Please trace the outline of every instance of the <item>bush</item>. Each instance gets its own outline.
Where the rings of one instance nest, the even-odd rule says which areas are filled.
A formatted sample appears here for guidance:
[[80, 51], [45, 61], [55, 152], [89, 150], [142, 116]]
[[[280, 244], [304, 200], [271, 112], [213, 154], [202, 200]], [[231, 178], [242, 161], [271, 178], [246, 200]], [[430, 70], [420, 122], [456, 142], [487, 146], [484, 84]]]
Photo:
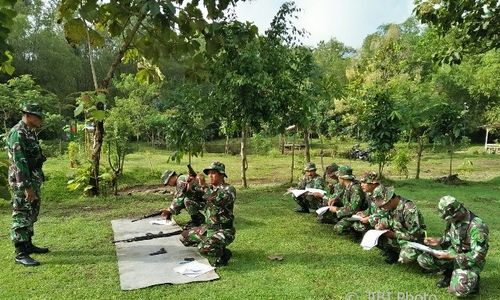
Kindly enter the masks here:
[[392, 160], [392, 165], [396, 173], [400, 176], [404, 175], [407, 180], [409, 172], [408, 169], [408, 164], [410, 163], [411, 159], [409, 153], [409, 151], [405, 148], [397, 150], [397, 151]]
[[268, 154], [272, 147], [271, 141], [262, 135], [263, 134], [258, 133], [254, 133], [250, 140], [250, 145], [249, 149], [252, 154], [259, 154], [263, 155]]

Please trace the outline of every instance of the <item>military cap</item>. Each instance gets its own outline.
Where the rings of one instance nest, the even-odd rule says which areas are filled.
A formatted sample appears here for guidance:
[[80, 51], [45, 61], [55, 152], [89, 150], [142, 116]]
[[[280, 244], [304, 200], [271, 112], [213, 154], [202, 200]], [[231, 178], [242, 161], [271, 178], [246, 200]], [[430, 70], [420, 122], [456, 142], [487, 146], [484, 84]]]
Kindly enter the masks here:
[[386, 187], [382, 185], [380, 185], [374, 189], [373, 194], [374, 201], [377, 206], [380, 207], [386, 204], [394, 197], [395, 193], [394, 187]]
[[21, 110], [23, 113], [27, 113], [33, 115], [35, 115], [40, 118], [44, 118], [42, 117], [44, 116], [42, 107], [37, 103], [27, 103], [22, 106]]
[[172, 176], [176, 175], [176, 171], [166, 170], [161, 177], [161, 180], [164, 185], [167, 185], [168, 182]]
[[338, 167], [337, 176], [340, 178], [345, 179], [352, 180], [355, 178], [353, 174], [352, 173], [352, 168], [348, 166], [343, 165]]
[[304, 166], [304, 171], [316, 171], [316, 166], [315, 164], [311, 162], [307, 162]]
[[339, 168], [339, 167], [336, 163], [332, 163], [332, 164], [326, 167], [326, 172], [328, 173], [337, 172]]
[[208, 173], [210, 170], [214, 170], [216, 171], [225, 177], [227, 177], [227, 176], [225, 172], [225, 166], [223, 163], [216, 161], [214, 162], [212, 162], [209, 167], [204, 169], [203, 172], [204, 174], [208, 175]]
[[463, 208], [463, 204], [456, 199], [455, 197], [448, 195], [447, 196], [443, 196], [440, 200], [438, 204], [438, 208], [440, 216], [447, 221], [453, 218], [454, 215]]
[[377, 173], [371, 171], [369, 172], [365, 172], [362, 177], [361, 176], [360, 182], [364, 183], [373, 184], [379, 183], [378, 179], [377, 178]]

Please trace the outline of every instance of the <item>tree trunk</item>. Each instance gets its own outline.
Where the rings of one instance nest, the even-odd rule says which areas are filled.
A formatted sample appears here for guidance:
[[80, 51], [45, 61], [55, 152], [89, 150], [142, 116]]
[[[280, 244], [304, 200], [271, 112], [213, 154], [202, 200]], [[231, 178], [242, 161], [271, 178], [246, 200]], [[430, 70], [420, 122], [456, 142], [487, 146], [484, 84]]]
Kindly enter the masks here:
[[224, 150], [225, 154], [229, 154], [229, 135], [226, 135], [225, 143], [225, 147]]
[[247, 188], [249, 186], [247, 184], [246, 171], [248, 167], [247, 158], [247, 126], [245, 123], [243, 126], [241, 140], [241, 149], [240, 153], [241, 157], [241, 176], [242, 184], [243, 188]]
[[279, 136], [279, 148], [282, 155], [284, 154], [285, 146], [285, 140], [284, 133], [280, 133]]
[[89, 31], [87, 27], [87, 36], [88, 50], [89, 60], [91, 71], [93, 82], [94, 84], [94, 88], [97, 92], [98, 88], [98, 85], [97, 78], [93, 61], [92, 56], [92, 50], [90, 40]]
[[321, 167], [324, 174], [325, 172], [324, 161], [323, 157], [324, 159], [324, 149], [323, 138], [324, 137], [320, 136], [320, 157]]
[[450, 156], [449, 173], [449, 177], [453, 176], [452, 175], [452, 167], [453, 157], [454, 149], [454, 145], [452, 142], [450, 145]]
[[294, 175], [294, 160], [295, 148], [296, 140], [296, 136], [294, 133], [292, 143], [292, 153], [291, 170], [291, 174], [290, 183], [293, 183]]
[[188, 154], [188, 162], [191, 166], [192, 160], [192, 155], [190, 151]]
[[309, 138], [309, 134], [307, 128], [304, 132], [304, 141], [305, 147], [304, 152], [305, 150], [305, 156], [306, 162], [310, 162], [311, 160], [310, 151]]
[[423, 136], [420, 136], [418, 139], [417, 158], [417, 166], [415, 179], [419, 179], [420, 172], [421, 168], [421, 160], [424, 147], [424, 140]]

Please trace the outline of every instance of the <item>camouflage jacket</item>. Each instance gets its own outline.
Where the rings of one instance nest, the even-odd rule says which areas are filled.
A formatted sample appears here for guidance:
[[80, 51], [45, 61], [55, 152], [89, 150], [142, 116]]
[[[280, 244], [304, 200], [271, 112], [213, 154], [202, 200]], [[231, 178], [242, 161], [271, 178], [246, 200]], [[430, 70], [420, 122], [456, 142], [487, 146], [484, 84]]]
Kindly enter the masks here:
[[179, 199], [185, 199], [187, 198], [195, 201], [200, 202], [204, 199], [202, 199], [204, 193], [200, 190], [199, 185], [195, 179], [191, 184], [191, 188], [189, 190], [188, 187], [188, 175], [182, 175], [182, 174], [177, 177], [177, 182], [174, 196], [174, 200]]
[[326, 189], [326, 193], [324, 197], [325, 200], [327, 200], [331, 198], [339, 198], [342, 196], [343, 188], [341, 184], [338, 181], [334, 180], [331, 182], [325, 182]]
[[234, 219], [233, 210], [236, 197], [236, 191], [234, 187], [226, 183], [220, 185], [207, 188], [203, 197], [206, 202], [206, 221], [209, 227], [213, 227], [218, 229], [222, 228], [226, 229], [233, 228], [233, 223]]
[[455, 261], [459, 268], [464, 269], [471, 269], [479, 272], [483, 269], [485, 262], [485, 258], [488, 251], [489, 230], [487, 225], [478, 217], [469, 211], [468, 212], [467, 216], [462, 220], [452, 223], [448, 223], [447, 228], [442, 237], [441, 246], [456, 255]]
[[324, 190], [325, 184], [324, 180], [320, 175], [316, 174], [316, 175], [312, 177], [304, 176], [304, 178], [300, 181], [298, 185], [298, 189], [313, 188], [320, 189]]
[[379, 208], [375, 203], [371, 193], [365, 193], [365, 199], [367, 204], [367, 208], [363, 211], [364, 216], [369, 216], [369, 222], [372, 227], [374, 227], [376, 223], [377, 224], [379, 219], [382, 218], [387, 219], [387, 212]]
[[28, 127], [22, 120], [10, 130], [7, 139], [7, 149], [9, 160], [11, 164], [9, 168], [9, 184], [14, 189], [23, 189], [30, 187], [34, 184], [41, 184], [44, 180], [44, 175], [42, 169], [42, 165], [46, 159], [43, 154], [36, 135], [34, 131], [28, 128]]
[[400, 197], [400, 202], [394, 210], [390, 211], [386, 211], [386, 217], [382, 217], [378, 222], [384, 224], [386, 228], [395, 232], [396, 238], [399, 241], [403, 240], [410, 241], [416, 241], [421, 242], [423, 241], [424, 233], [426, 227], [422, 215], [413, 202], [407, 199]]
[[349, 186], [343, 188], [343, 191], [340, 200], [342, 206], [337, 212], [337, 217], [340, 218], [348, 217], [363, 209], [365, 201], [365, 196], [358, 182], [352, 181]]

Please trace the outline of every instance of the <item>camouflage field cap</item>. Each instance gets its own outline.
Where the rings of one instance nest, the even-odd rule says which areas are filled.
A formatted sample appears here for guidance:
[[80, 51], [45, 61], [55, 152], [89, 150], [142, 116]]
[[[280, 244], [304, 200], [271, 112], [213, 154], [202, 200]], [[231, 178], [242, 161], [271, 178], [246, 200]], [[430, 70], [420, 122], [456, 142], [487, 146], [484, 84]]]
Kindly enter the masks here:
[[217, 161], [213, 162], [212, 162], [209, 167], [203, 170], [204, 175], [208, 175], [208, 173], [210, 170], [214, 170], [218, 172], [222, 175], [227, 178], [227, 176], [225, 172], [225, 166], [223, 163]]
[[378, 179], [377, 178], [377, 173], [371, 171], [369, 172], [365, 172], [362, 177], [361, 176], [360, 182], [364, 183], [373, 184], [379, 183]]
[[167, 185], [168, 182], [172, 176], [176, 175], [176, 171], [166, 170], [161, 177], [161, 180], [164, 185]]
[[307, 162], [304, 166], [304, 171], [316, 171], [316, 166], [315, 164], [311, 162]]
[[27, 113], [38, 116], [39, 118], [43, 118], [43, 110], [41, 106], [37, 103], [28, 103], [24, 105], [23, 105], [21, 109], [21, 110], [23, 113]]
[[331, 165], [327, 166], [325, 172], [326, 170], [326, 174], [327, 173], [337, 172], [339, 168], [339, 166], [337, 164], [333, 163]]
[[442, 218], [447, 221], [453, 218], [457, 212], [458, 212], [463, 208], [463, 204], [456, 199], [455, 197], [448, 195], [447, 196], [443, 196], [440, 200], [438, 204], [438, 208], [441, 219]]
[[374, 201], [377, 206], [380, 207], [386, 204], [394, 197], [395, 193], [394, 187], [386, 187], [382, 185], [380, 185], [374, 189], [373, 194]]
[[352, 180], [355, 178], [353, 174], [352, 173], [352, 168], [348, 166], [343, 165], [338, 167], [337, 176], [340, 178], [345, 179]]

